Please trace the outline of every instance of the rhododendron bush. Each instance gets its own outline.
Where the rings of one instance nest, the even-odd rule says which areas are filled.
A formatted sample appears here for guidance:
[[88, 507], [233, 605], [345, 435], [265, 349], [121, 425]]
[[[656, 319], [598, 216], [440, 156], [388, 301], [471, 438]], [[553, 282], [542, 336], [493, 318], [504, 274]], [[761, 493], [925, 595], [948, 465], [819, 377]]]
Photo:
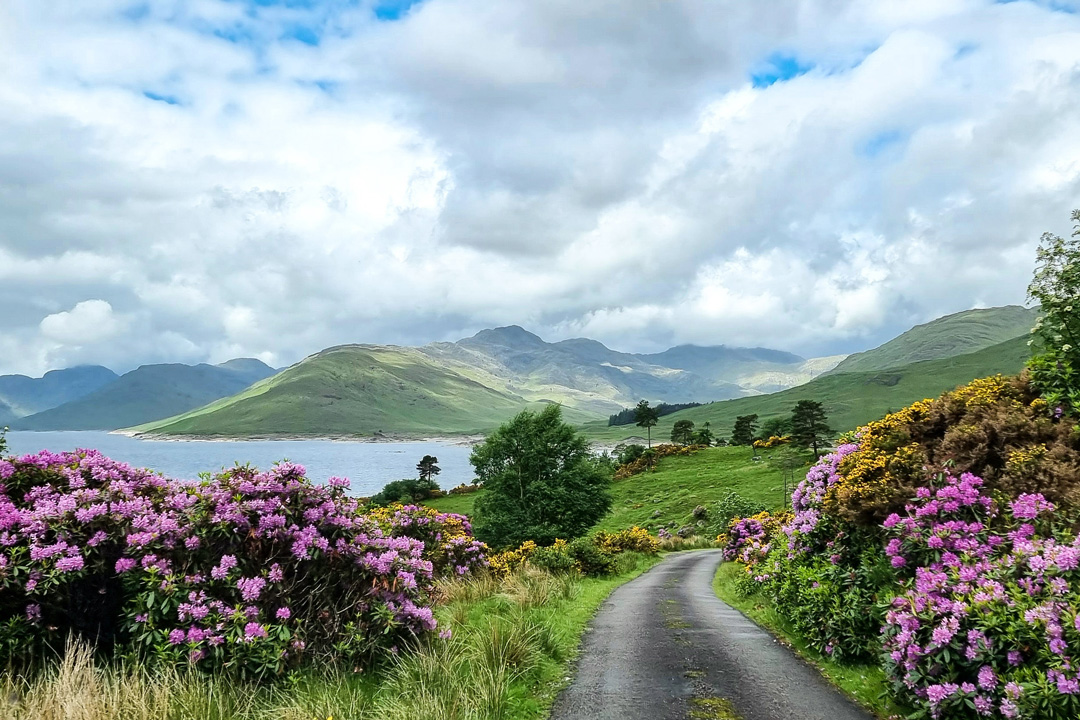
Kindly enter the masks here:
[[745, 564], [747, 573], [740, 590], [765, 593], [796, 630], [820, 651], [842, 661], [880, 659], [896, 698], [916, 709], [914, 718], [1080, 718], [1080, 522], [1074, 491], [1080, 479], [1069, 475], [1080, 441], [1073, 422], [1025, 391], [1025, 382], [990, 377], [931, 401], [924, 401], [859, 430], [814, 466], [792, 496], [793, 518], [770, 531], [759, 517], [733, 520], [725, 555]]
[[437, 628], [430, 605], [434, 579], [441, 572], [460, 575], [485, 565], [484, 545], [474, 540], [466, 518], [412, 505], [368, 512], [346, 492], [347, 481], [333, 478], [326, 487], [309, 483], [301, 466], [283, 462], [265, 473], [241, 466], [202, 481], [175, 481], [110, 460], [94, 450], [72, 453], [48, 453], [0, 460], [0, 645], [6, 658], [27, 660], [47, 646], [60, 647], [70, 631], [90, 638], [102, 650], [162, 662], [265, 676], [328, 654], [361, 665], [408, 639]]

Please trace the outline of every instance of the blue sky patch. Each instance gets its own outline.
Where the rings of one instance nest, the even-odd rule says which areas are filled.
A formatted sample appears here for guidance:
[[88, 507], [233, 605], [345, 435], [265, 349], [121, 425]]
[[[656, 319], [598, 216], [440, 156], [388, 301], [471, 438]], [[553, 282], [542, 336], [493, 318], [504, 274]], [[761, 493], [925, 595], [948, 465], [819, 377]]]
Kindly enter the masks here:
[[284, 38], [296, 40], [310, 46], [318, 46], [320, 42], [320, 34], [315, 28], [303, 25], [294, 25], [286, 30], [283, 36]]
[[182, 105], [181, 101], [176, 96], [157, 93], [150, 91], [144, 91], [143, 95], [147, 98], [155, 101], [162, 102], [172, 105]]
[[381, 0], [374, 6], [374, 14], [379, 20], [386, 21], [395, 21], [401, 19], [414, 5], [418, 5], [423, 0]]
[[783, 82], [804, 74], [814, 68], [814, 63], [800, 61], [796, 56], [779, 53], [774, 53], [764, 63], [761, 70], [751, 75], [751, 80], [754, 87], [761, 88], [770, 86], [778, 82]]

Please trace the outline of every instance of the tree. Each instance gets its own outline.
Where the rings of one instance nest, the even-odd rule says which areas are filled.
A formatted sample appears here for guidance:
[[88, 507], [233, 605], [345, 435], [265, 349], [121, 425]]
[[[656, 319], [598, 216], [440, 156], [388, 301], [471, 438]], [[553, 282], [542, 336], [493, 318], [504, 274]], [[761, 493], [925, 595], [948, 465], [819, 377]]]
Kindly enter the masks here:
[[433, 481], [435, 477], [442, 471], [437, 465], [438, 461], [437, 457], [430, 455], [425, 455], [417, 465], [416, 467], [419, 474], [419, 479], [426, 481]]
[[440, 489], [433, 479], [416, 479], [410, 478], [390, 482], [385, 485], [380, 492], [369, 498], [367, 505], [375, 507], [382, 507], [395, 503], [414, 503], [428, 499], [436, 495]]
[[1033, 279], [1028, 288], [1028, 296], [1039, 303], [1041, 315], [1032, 331], [1035, 336], [1029, 344], [1039, 341], [1037, 351], [1029, 362], [1032, 382], [1052, 408], [1075, 415], [1080, 413], [1080, 210], [1074, 210], [1071, 216], [1074, 226], [1072, 237], [1067, 239], [1046, 232], [1042, 237], [1037, 253], [1037, 264]]
[[708, 447], [712, 445], [715, 439], [714, 435], [711, 431], [709, 421], [705, 421], [695, 434], [693, 440], [694, 444]]
[[651, 448], [651, 428], [657, 424], [659, 416], [659, 412], [656, 408], [652, 408], [647, 400], [641, 400], [637, 405], [635, 409], [635, 422], [637, 426], [646, 428], [648, 435], [648, 447]]
[[751, 445], [754, 439], [757, 427], [758, 414], [750, 414], [752, 415], [737, 416], [733, 430], [730, 443], [732, 445]]
[[791, 429], [791, 422], [790, 418], [780, 417], [774, 417], [766, 420], [761, 424], [760, 437], [766, 441], [771, 437], [783, 437], [789, 434]]
[[562, 420], [561, 407], [551, 404], [539, 412], [523, 411], [494, 432], [471, 453], [470, 461], [485, 489], [475, 502], [474, 529], [477, 537], [495, 548], [514, 546], [531, 539], [541, 545], [553, 543], [556, 538], [568, 539], [581, 536], [609, 510], [612, 501], [609, 488], [610, 476], [590, 455], [588, 441]]
[[796, 404], [791, 417], [791, 437], [796, 444], [813, 449], [815, 456], [818, 456], [819, 447], [826, 446], [835, 433], [827, 424], [827, 416], [821, 403], [816, 401], [808, 400], [801, 400]]
[[672, 429], [670, 437], [673, 442], [688, 445], [693, 442], [695, 424], [692, 420], [683, 419], [675, 422]]

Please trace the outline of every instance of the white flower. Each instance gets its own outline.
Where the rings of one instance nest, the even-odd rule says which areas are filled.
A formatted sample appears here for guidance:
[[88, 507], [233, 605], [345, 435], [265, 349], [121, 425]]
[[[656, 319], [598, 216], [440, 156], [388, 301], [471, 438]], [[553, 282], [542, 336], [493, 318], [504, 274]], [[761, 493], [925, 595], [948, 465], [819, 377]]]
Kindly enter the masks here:
[[1072, 350], [1072, 346], [1069, 344], [1064, 344], [1061, 349], [1064, 352], [1068, 352]]

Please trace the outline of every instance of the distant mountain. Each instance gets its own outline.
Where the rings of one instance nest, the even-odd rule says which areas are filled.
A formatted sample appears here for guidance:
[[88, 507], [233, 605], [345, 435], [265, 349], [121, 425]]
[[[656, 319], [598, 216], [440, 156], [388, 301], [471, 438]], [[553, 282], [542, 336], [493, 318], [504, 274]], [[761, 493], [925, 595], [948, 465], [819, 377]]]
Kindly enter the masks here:
[[693, 356], [693, 368], [706, 370], [708, 376], [682, 368], [658, 364], [653, 356], [617, 352], [594, 340], [581, 338], [549, 343], [517, 325], [486, 330], [454, 343], [435, 343], [418, 348], [364, 345], [342, 346], [325, 350], [235, 396], [182, 415], [137, 427], [139, 431], [201, 435], [371, 434], [380, 432], [408, 434], [448, 434], [490, 430], [530, 404], [560, 402], [568, 418], [579, 422], [608, 415], [643, 398], [672, 403], [736, 398], [753, 392], [727, 379], [727, 375], [773, 372], [799, 373], [807, 362], [799, 356], [762, 349], [680, 347], [668, 356], [672, 361]]
[[[837, 431], [846, 431], [921, 399], [935, 397], [948, 390], [977, 378], [999, 373], [1016, 374], [1022, 369], [1030, 354], [1026, 337], [1018, 337], [973, 353], [914, 363], [890, 369], [824, 375], [802, 385], [771, 394], [712, 403], [685, 410], [663, 417], [652, 431], [653, 439], [668, 436], [675, 421], [687, 419], [699, 426], [708, 420], [713, 432], [724, 437], [730, 436], [736, 416], [756, 413], [762, 421], [772, 417], [789, 416], [797, 401], [807, 399], [823, 402], [831, 427]], [[638, 433], [639, 429], [632, 427], [606, 427], [601, 423], [586, 425], [586, 432], [593, 440], [615, 442]]]
[[239, 359], [216, 365], [155, 364], [142, 366], [111, 381], [73, 400], [9, 423], [14, 430], [110, 430], [139, 424], [175, 415], [238, 392], [258, 381], [274, 374], [275, 370], [260, 361], [252, 359]]
[[1028, 335], [1038, 315], [1038, 310], [1013, 305], [1001, 307], [971, 310], [948, 315], [915, 327], [875, 349], [850, 355], [831, 370], [831, 374], [872, 371], [902, 366], [921, 361], [946, 358], [978, 351], [1020, 336]]
[[[79, 366], [73, 368], [49, 371], [40, 378], [33, 378], [22, 375], [0, 375], [0, 422], [5, 422], [46, 410], [86, 395], [117, 379], [117, 374], [103, 366]], [[5, 420], [5, 409], [9, 419]]]
[[226, 398], [178, 417], [142, 426], [136, 429], [158, 433], [201, 435], [368, 435], [380, 433], [463, 433], [490, 429], [530, 404], [525, 399], [487, 386], [440, 365], [418, 349], [392, 346], [350, 345], [326, 349], [232, 397]]

